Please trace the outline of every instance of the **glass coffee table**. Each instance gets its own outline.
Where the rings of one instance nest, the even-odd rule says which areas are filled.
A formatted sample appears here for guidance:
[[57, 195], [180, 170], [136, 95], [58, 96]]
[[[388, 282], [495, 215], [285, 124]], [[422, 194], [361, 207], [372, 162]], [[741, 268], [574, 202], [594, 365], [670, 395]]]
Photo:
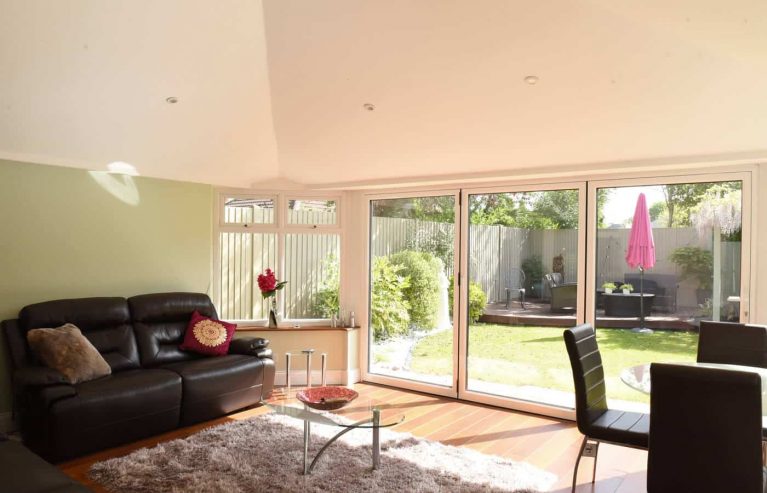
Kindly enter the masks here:
[[[372, 437], [372, 469], [377, 469], [380, 462], [380, 429], [394, 426], [404, 421], [405, 415], [397, 409], [389, 408], [386, 404], [361, 396], [352, 401], [343, 408], [329, 411], [322, 411], [311, 408], [295, 398], [296, 390], [292, 390], [262, 403], [275, 413], [304, 421], [303, 452], [303, 474], [310, 474], [321, 456], [337, 439], [350, 431], [357, 429], [370, 429]], [[309, 448], [311, 440], [311, 424], [334, 427], [340, 430], [322, 446], [313, 459], [309, 463]]]

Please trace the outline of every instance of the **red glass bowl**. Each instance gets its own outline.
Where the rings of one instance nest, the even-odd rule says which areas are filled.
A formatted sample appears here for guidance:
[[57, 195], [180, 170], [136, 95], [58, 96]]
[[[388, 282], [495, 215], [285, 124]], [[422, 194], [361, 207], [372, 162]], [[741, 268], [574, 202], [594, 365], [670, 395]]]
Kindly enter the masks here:
[[358, 392], [348, 388], [342, 387], [327, 386], [325, 387], [315, 387], [302, 390], [296, 393], [296, 398], [311, 408], [321, 410], [332, 410], [339, 409], [351, 402], [359, 396]]

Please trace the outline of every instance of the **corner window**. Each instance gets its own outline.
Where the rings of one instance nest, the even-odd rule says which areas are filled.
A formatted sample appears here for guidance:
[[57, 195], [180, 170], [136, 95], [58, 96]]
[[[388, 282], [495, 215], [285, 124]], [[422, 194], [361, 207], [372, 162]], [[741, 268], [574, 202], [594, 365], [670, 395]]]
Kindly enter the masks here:
[[239, 321], [262, 321], [267, 318], [269, 307], [264, 300], [258, 287], [257, 277], [267, 269], [272, 269], [279, 280], [289, 282], [277, 295], [278, 312], [283, 324], [318, 322], [328, 319], [339, 310], [341, 235], [338, 216], [340, 199], [336, 197], [298, 197], [279, 194], [272, 197], [246, 194], [222, 194], [219, 203], [219, 217], [215, 241], [215, 295], [221, 318]]

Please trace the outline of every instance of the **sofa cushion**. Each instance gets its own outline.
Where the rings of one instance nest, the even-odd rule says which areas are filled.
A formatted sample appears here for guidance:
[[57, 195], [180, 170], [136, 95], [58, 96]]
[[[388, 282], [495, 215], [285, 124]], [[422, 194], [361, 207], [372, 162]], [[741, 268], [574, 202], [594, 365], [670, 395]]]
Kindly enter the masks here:
[[139, 367], [139, 361], [136, 342], [130, 322], [130, 315], [127, 302], [124, 298], [83, 298], [51, 301], [26, 306], [20, 311], [19, 324], [24, 333], [32, 329], [39, 328], [59, 327], [67, 323], [75, 324], [102, 355], [113, 371], [120, 371]]
[[102, 377], [111, 374], [111, 368], [98, 351], [82, 334], [79, 328], [71, 324], [66, 324], [57, 328], [43, 328], [33, 329], [27, 332], [27, 339], [32, 350], [47, 367], [54, 369], [61, 373], [67, 383], [74, 384]]
[[226, 414], [256, 403], [260, 400], [264, 373], [264, 363], [258, 358], [246, 355], [227, 355], [213, 358], [208, 358], [165, 365], [163, 368], [176, 372], [181, 376], [183, 383], [182, 424], [190, 424]]
[[202, 315], [216, 319], [216, 311], [210, 299], [207, 295], [196, 293], [161, 293], [131, 297], [128, 301], [138, 344], [142, 367], [154, 367], [175, 362], [191, 360], [200, 357], [192, 353], [183, 351], [179, 347], [183, 340], [186, 329], [193, 312], [197, 311]]
[[209, 317], [203, 316], [196, 311], [193, 313], [186, 330], [183, 342], [180, 346], [180, 349], [210, 356], [219, 356], [227, 354], [233, 336], [237, 326], [233, 324], [213, 319]]
[[76, 395], [56, 401], [50, 409], [47, 421], [53, 433], [50, 457], [54, 460], [64, 460], [104, 448], [140, 439], [178, 427], [182, 394], [181, 379], [177, 373], [159, 369], [139, 369], [121, 372], [99, 379], [75, 385]]

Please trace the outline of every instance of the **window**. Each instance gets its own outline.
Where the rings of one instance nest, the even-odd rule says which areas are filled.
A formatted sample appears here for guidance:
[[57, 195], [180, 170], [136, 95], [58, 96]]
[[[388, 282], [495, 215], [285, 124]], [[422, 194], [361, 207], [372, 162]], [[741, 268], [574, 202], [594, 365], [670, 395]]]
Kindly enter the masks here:
[[325, 320], [339, 310], [340, 254], [339, 199], [335, 197], [316, 197], [306, 198], [278, 194], [272, 197], [243, 194], [221, 194], [218, 226], [216, 236], [215, 294], [222, 319], [245, 321], [265, 320], [269, 311], [257, 284], [258, 275], [270, 267], [279, 279], [289, 282], [277, 295], [278, 312], [283, 320]]
[[223, 219], [224, 224], [239, 224], [243, 225], [258, 224], [274, 224], [274, 198], [264, 198], [241, 196], [224, 196]]
[[336, 209], [337, 205], [335, 200], [290, 199], [288, 202], [288, 224], [307, 225], [316, 227], [337, 224]]

